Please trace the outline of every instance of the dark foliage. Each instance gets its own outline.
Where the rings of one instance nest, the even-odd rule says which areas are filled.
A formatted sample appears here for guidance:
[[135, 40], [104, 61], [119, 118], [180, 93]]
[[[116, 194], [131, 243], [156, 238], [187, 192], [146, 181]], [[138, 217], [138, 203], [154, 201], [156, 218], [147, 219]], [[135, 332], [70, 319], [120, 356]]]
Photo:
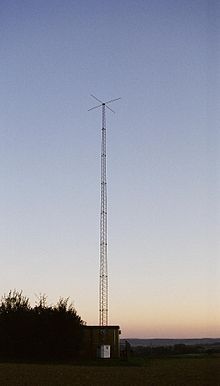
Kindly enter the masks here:
[[194, 345], [176, 344], [172, 346], [157, 346], [153, 347], [147, 346], [140, 346], [132, 347], [132, 351], [133, 355], [140, 357], [161, 357], [180, 356], [201, 355], [212, 354], [216, 354], [220, 353], [220, 344], [218, 343], [216, 344]]
[[60, 299], [58, 303], [54, 306], [47, 306], [45, 296], [41, 296], [35, 307], [31, 307], [29, 299], [20, 292], [14, 290], [9, 292], [7, 296], [2, 297], [0, 304], [0, 356], [2, 359], [23, 360], [58, 360], [74, 358], [78, 356], [82, 339], [84, 323], [78, 315], [72, 305], [68, 305], [68, 299]]

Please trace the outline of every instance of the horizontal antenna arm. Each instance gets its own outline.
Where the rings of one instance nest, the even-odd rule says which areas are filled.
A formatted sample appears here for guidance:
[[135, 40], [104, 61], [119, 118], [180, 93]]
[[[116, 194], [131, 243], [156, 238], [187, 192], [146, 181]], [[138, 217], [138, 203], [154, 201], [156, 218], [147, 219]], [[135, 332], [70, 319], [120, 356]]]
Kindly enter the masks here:
[[98, 105], [89, 109], [88, 111], [90, 111], [94, 109], [98, 108], [102, 106], [102, 104], [100, 105]]
[[105, 104], [110, 103], [111, 103], [120, 99], [122, 98], [120, 96], [119, 98], [113, 99], [106, 102], [105, 103]]

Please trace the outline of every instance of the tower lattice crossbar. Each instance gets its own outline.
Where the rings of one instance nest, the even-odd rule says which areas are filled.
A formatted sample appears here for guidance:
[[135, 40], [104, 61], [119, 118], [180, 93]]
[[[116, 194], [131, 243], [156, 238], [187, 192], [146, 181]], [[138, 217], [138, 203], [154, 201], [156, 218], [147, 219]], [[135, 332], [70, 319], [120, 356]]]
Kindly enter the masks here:
[[95, 99], [101, 104], [95, 106], [88, 110], [89, 111], [101, 107], [102, 109], [102, 119], [101, 142], [101, 193], [100, 228], [100, 257], [99, 280], [99, 326], [108, 326], [108, 272], [107, 249], [107, 173], [106, 169], [107, 163], [106, 135], [106, 107], [113, 113], [115, 112], [107, 105], [122, 98], [113, 99], [106, 102], [103, 102], [97, 98], [93, 95], [90, 95]]

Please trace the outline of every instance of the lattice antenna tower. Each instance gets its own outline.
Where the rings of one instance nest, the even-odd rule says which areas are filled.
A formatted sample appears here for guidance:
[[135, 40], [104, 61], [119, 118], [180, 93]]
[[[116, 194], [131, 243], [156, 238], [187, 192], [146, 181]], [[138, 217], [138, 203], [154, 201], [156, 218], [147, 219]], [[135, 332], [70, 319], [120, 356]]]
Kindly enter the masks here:
[[106, 160], [107, 156], [106, 147], [106, 108], [108, 108], [111, 112], [116, 113], [107, 105], [118, 100], [122, 98], [114, 99], [104, 102], [99, 99], [95, 96], [91, 94], [94, 99], [100, 103], [87, 111], [102, 107], [102, 114], [101, 149], [101, 193], [100, 228], [100, 257], [99, 280], [99, 326], [108, 326], [108, 272], [107, 249], [107, 179], [106, 166], [107, 162]]

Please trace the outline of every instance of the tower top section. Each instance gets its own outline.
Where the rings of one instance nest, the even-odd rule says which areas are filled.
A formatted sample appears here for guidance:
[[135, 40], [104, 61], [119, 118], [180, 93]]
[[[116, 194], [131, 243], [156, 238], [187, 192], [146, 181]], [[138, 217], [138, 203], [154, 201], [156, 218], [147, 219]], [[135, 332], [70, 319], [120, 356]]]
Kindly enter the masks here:
[[96, 101], [98, 101], [100, 104], [93, 107], [88, 110], [89, 111], [93, 110], [94, 109], [98, 108], [102, 106], [106, 106], [111, 112], [115, 113], [115, 111], [111, 109], [108, 105], [109, 104], [116, 101], [121, 99], [121, 97], [110, 100], [109, 100], [105, 102], [102, 101], [92, 94], [90, 94], [92, 98], [93, 97]]

